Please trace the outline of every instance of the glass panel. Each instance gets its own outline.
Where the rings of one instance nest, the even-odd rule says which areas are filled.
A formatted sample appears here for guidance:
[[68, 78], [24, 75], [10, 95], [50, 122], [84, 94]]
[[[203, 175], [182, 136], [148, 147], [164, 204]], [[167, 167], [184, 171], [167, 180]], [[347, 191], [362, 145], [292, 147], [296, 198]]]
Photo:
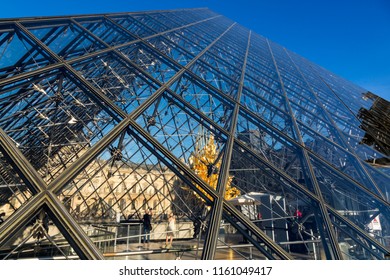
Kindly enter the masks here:
[[239, 25], [236, 25], [231, 28], [229, 32], [227, 33], [214, 44], [209, 51], [214, 53], [225, 61], [238, 68], [242, 68], [247, 48], [249, 33], [249, 29]]
[[[278, 84], [274, 81], [267, 77], [262, 77], [256, 74], [255, 79], [245, 74], [244, 85], [245, 86], [244, 90], [247, 94], [242, 95], [241, 99], [241, 103], [252, 108], [251, 103], [255, 103], [256, 106], [262, 106], [264, 102], [265, 102], [277, 107], [280, 110], [284, 110], [281, 112], [289, 112], [287, 108], [284, 96], [280, 92]], [[251, 95], [253, 98], [251, 99]]]
[[[359, 227], [367, 231], [368, 234], [367, 224], [370, 219], [370, 215], [379, 211], [382, 213], [382, 207], [378, 200], [368, 193], [355, 183], [349, 182], [330, 168], [324, 165], [319, 161], [311, 157], [311, 161], [313, 165], [317, 180], [323, 195], [324, 200], [341, 214]], [[389, 222], [389, 217], [382, 219]]]
[[197, 54], [202, 50], [209, 45], [209, 41], [201, 37], [203, 36], [198, 36], [193, 32], [187, 28], [186, 29], [182, 29], [166, 33], [165, 36], [169, 39], [175, 42], [180, 41], [186, 42], [187, 45], [190, 46], [189, 51]]
[[298, 105], [292, 102], [290, 102], [293, 112], [297, 122], [302, 126], [304, 126], [316, 132], [325, 137], [331, 141], [337, 144], [344, 146], [339, 134], [336, 130], [334, 126], [327, 121], [325, 121], [319, 117], [317, 117], [317, 112], [311, 112], [307, 111]]
[[99, 18], [95, 18], [93, 19], [78, 19], [83, 26], [84, 27], [105, 42], [110, 45], [117, 45], [129, 42], [136, 39], [136, 37], [130, 35], [125, 32], [111, 22], [105, 19]]
[[219, 231], [217, 248], [215, 258], [217, 260], [250, 260], [254, 259], [259, 260], [265, 260], [266, 258], [264, 254], [251, 244], [245, 236], [239, 230], [243, 230], [250, 234], [246, 229], [241, 223], [233, 224], [225, 220], [221, 220], [221, 225]]
[[[343, 258], [347, 260], [381, 260], [385, 259], [384, 253], [382, 249], [381, 249], [366, 236], [360, 234], [349, 226], [336, 216], [331, 215], [331, 219], [335, 229], [338, 240], [338, 244], [342, 253]], [[370, 232], [369, 236], [373, 237], [383, 245], [384, 243], [384, 239], [382, 235], [382, 228], [379, 216], [374, 216], [371, 214], [372, 218], [366, 221], [370, 221], [368, 225]]]
[[125, 112], [130, 113], [151, 96], [158, 87], [159, 86], [154, 84], [146, 76], [111, 53], [109, 53], [79, 62], [72, 65], [75, 69], [81, 73], [85, 79], [89, 81], [93, 86], [99, 89], [108, 97], [120, 108]]
[[159, 33], [165, 31], [169, 29], [168, 27], [160, 23], [153, 18], [151, 17], [147, 14], [138, 14], [140, 15], [135, 14], [130, 17], [134, 18], [137, 21], [141, 23], [157, 33]]
[[[263, 259], [276, 255], [252, 226], [256, 226], [283, 249], [297, 259], [333, 259], [328, 226], [324, 221], [330, 219], [343, 255], [348, 259], [384, 259], [387, 251], [376, 242], [389, 247], [390, 226], [388, 206], [382, 199], [390, 201], [388, 158], [385, 144], [383, 113], [388, 111], [388, 102], [252, 32], [247, 52], [249, 30], [206, 9], [185, 10], [86, 16], [67, 18], [22, 19], [21, 23], [38, 39], [61, 58], [67, 60], [80, 75], [74, 75], [62, 67], [50, 66], [55, 61], [11, 21], [4, 21], [0, 28], [0, 127], [48, 185], [96, 144], [115, 127], [122, 118], [87, 87], [86, 81], [124, 112], [130, 115], [157, 91], [160, 95], [130, 123], [138, 122], [137, 128], [130, 126], [111, 143], [104, 146], [103, 151], [79, 170], [69, 184], [59, 187], [58, 198], [104, 255], [114, 259], [199, 259], [202, 253], [210, 220], [214, 191], [218, 182], [229, 141], [233, 141], [233, 151], [224, 196], [227, 201], [218, 235], [216, 259]], [[54, 217], [38, 211], [5, 246], [0, 253], [3, 258], [78, 258], [59, 231], [64, 225], [53, 225]], [[0, 153], [0, 224], [8, 220], [31, 200], [35, 192], [20, 176], [6, 155]], [[148, 244], [149, 229], [142, 221], [150, 207], [152, 212], [150, 239]], [[238, 101], [237, 95], [244, 61], [246, 65], [242, 93]], [[175, 227], [168, 228], [170, 213], [176, 217]], [[203, 51], [202, 56], [183, 72], [179, 72]], [[327, 213], [320, 212], [319, 202], [323, 197]], [[229, 212], [234, 206], [246, 219]], [[106, 45], [115, 46], [122, 53], [106, 50]], [[174, 239], [172, 244], [164, 244], [171, 231]], [[237, 120], [232, 120], [234, 106], [239, 108]], [[236, 125], [234, 136], [228, 133], [232, 124]], [[32, 70], [40, 70], [38, 74], [30, 75]], [[169, 88], [161, 90], [170, 81]]]
[[152, 30], [146, 26], [137, 21], [133, 18], [129, 16], [111, 16], [110, 18], [116, 22], [136, 36], [143, 37], [144, 37], [155, 34], [155, 31]]
[[[156, 259], [195, 258], [196, 243], [192, 238], [194, 234], [194, 225], [193, 221], [207, 206], [204, 199], [194, 194], [197, 188], [177, 170], [166, 164], [172, 164], [167, 160], [160, 160], [161, 155], [154, 156], [150, 151], [151, 147], [144, 147], [145, 140], [138, 140], [124, 132], [112, 143], [69, 184], [59, 194], [59, 198], [71, 214], [103, 253], [110, 253], [110, 258], [121, 259]], [[166, 244], [166, 237], [168, 233], [168, 216], [171, 212], [176, 218], [176, 223], [173, 232], [174, 237], [172, 244]], [[151, 227], [149, 242], [147, 237], [150, 233], [145, 230], [143, 223], [144, 215], [151, 208]], [[115, 252], [120, 252], [122, 256], [115, 256]], [[201, 251], [196, 254], [201, 256]]]
[[202, 119], [196, 116], [179, 102], [174, 99], [167, 94], [164, 94], [138, 118], [137, 122], [146, 130], [161, 144], [177, 158], [188, 164], [191, 169], [202, 179], [208, 184], [215, 189], [216, 187], [221, 164], [223, 159], [226, 137], [222, 135]]
[[293, 129], [291, 117], [287, 114], [280, 110], [279, 104], [275, 105], [269, 102], [260, 96], [252, 93], [244, 88], [243, 93], [241, 100], [241, 104], [257, 115], [266, 122], [271, 125], [275, 128], [286, 134], [292, 138], [295, 138], [294, 129]]
[[390, 202], [390, 187], [388, 183], [390, 180], [390, 174], [383, 173], [383, 170], [377, 169], [371, 166], [369, 166], [365, 165], [367, 171], [375, 181], [378, 186], [381, 190], [384, 195], [384, 199]]
[[77, 26], [74, 24], [66, 20], [62, 20], [58, 21], [44, 21], [25, 23], [24, 24], [29, 30], [32, 33], [58, 55], [64, 59], [68, 59], [90, 53], [103, 48], [105, 46], [94, 39], [90, 37]]
[[7, 161], [3, 154], [0, 152], [0, 225], [16, 212], [19, 208], [23, 205], [32, 197], [32, 193], [26, 185], [20, 178], [17, 173]]
[[235, 98], [237, 94], [238, 84], [230, 79], [230, 78], [216, 71], [211, 68], [206, 64], [198, 61], [191, 67], [191, 71], [199, 76], [203, 80], [218, 90], [234, 98]]
[[[269, 47], [267, 42], [268, 40], [264, 37], [260, 35], [253, 32], [252, 32], [251, 36], [250, 49], [248, 60], [248, 65], [255, 69], [258, 69], [260, 64], [262, 67], [266, 67], [275, 71], [275, 67], [273, 61]], [[270, 71], [265, 71], [268, 72]]]
[[[153, 47], [158, 49], [158, 50], [182, 65], [185, 65], [189, 63], [194, 57], [193, 53], [187, 51], [184, 44], [184, 46], [174, 44], [171, 40], [166, 39], [162, 36], [158, 36], [147, 40]], [[182, 44], [185, 42], [183, 41], [177, 41], [176, 43]]]
[[312, 189], [312, 185], [307, 166], [304, 160], [303, 154], [300, 147], [289, 142], [290, 140], [280, 132], [272, 128], [266, 123], [261, 122], [244, 113], [240, 113], [238, 118], [236, 134], [237, 139], [243, 142], [260, 157], [269, 162], [290, 176], [296, 181], [305, 185], [310, 189]]
[[195, 56], [202, 50], [200, 46], [197, 43], [182, 35], [180, 34], [184, 32], [174, 31], [165, 34], [164, 37], [168, 39], [184, 49]]
[[242, 69], [241, 70], [241, 65], [238, 65], [238, 67], [234, 66], [219, 58], [218, 56], [214, 55], [213, 51], [217, 51], [212, 48], [205, 53], [205, 54], [200, 57], [200, 60], [206, 64], [208, 66], [205, 68], [210, 68], [222, 73], [225, 76], [237, 82], [239, 82], [241, 77]]
[[2, 250], [0, 253], [0, 259], [4, 260], [17, 259], [56, 259], [60, 260], [71, 259], [79, 259], [78, 256], [65, 238], [50, 217], [50, 215], [43, 210], [40, 210], [35, 216], [29, 219], [13, 237], [2, 246]]
[[53, 72], [35, 76], [27, 80], [23, 80], [3, 88], [1, 92], [0, 109], [2, 113], [0, 119], [0, 126], [8, 135], [25, 156], [47, 182], [51, 181], [75, 161], [80, 155], [84, 153], [117, 124], [113, 117], [113, 113], [96, 102], [94, 97], [91, 93], [76, 85], [68, 75], [61, 71], [51, 71]]
[[178, 81], [171, 86], [171, 89], [175, 91], [179, 95], [197, 109], [222, 127], [226, 129], [230, 129], [231, 118], [233, 110], [233, 104], [227, 100], [218, 93], [212, 90], [207, 87], [201, 82], [188, 76], [187, 74], [184, 74]]
[[[203, 49], [216, 39], [223, 31], [225, 31], [228, 26], [228, 24], [219, 18], [220, 19], [214, 19], [210, 21], [190, 26], [184, 30], [180, 30], [180, 34], [186, 37], [191, 39], [195, 42], [199, 43], [199, 44]], [[199, 36], [200, 33], [203, 36]]]
[[313, 151], [317, 156], [319, 156], [325, 160], [330, 164], [350, 177], [354, 179], [374, 192], [378, 193], [369, 178], [365, 172], [359, 164], [358, 159], [353, 156], [345, 151], [343, 147], [336, 145], [310, 130], [305, 127], [298, 124], [301, 132], [302, 137], [306, 147]]
[[157, 56], [150, 47], [141, 43], [137, 43], [120, 49], [121, 52], [136, 64], [140, 66], [144, 70], [149, 73], [152, 77], [164, 83], [168, 81], [176, 72], [172, 65], [168, 65], [169, 62], [165, 61], [161, 56]]
[[[331, 253], [329, 241], [317, 202], [304, 193], [305, 186], [299, 185], [294, 185], [287, 181], [282, 176], [283, 172], [260, 161], [236, 145], [233, 151], [231, 165], [229, 173], [232, 185], [239, 190], [240, 196], [228, 200], [228, 202], [238, 209], [274, 241], [295, 258], [300, 259], [322, 259], [331, 258]], [[238, 245], [244, 241], [242, 235], [238, 234], [237, 236], [233, 235], [231, 244]]]
[[16, 75], [20, 73], [27, 72], [37, 69], [49, 64], [52, 61], [48, 55], [35, 46], [36, 45], [24, 35], [17, 31], [14, 26], [2, 26], [0, 29], [0, 79], [2, 79]]
[[153, 20], [162, 24], [170, 29], [176, 28], [178, 27], [186, 24], [186, 22], [182, 21], [178, 15], [179, 12], [174, 12], [174, 16], [171, 15], [173, 14], [165, 13], [148, 13], [149, 17], [153, 18]]

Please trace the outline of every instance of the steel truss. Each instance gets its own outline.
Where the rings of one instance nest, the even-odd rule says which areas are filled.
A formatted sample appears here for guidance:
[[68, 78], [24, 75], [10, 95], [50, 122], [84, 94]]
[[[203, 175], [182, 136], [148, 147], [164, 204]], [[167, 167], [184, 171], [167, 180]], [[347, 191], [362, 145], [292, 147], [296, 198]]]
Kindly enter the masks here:
[[[1, 169], [0, 210], [4, 211], [4, 221], [0, 226], [0, 255], [6, 258], [29, 257], [28, 250], [33, 248], [30, 238], [34, 237], [42, 248], [53, 248], [67, 259], [72, 254], [71, 247], [79, 259], [103, 259], [104, 252], [89, 234], [90, 224], [108, 229], [107, 222], [113, 220], [116, 213], [129, 220], [141, 220], [145, 208], [155, 209], [154, 220], [164, 222], [164, 214], [173, 211], [183, 224], [200, 223], [204, 229], [201, 259], [214, 259], [218, 253], [228, 254], [217, 247], [222, 243], [235, 252], [238, 258], [248, 258], [239, 248], [240, 238], [248, 241], [256, 251], [255, 258], [280, 259], [306, 258], [313, 259], [383, 259], [389, 255], [390, 217], [389, 177], [386, 170], [368, 165], [376, 158], [387, 157], [383, 145], [379, 150], [361, 142], [367, 134], [383, 135], [366, 124], [362, 130], [359, 112], [370, 109], [377, 97], [362, 89], [226, 18], [207, 9], [186, 9], [182, 10], [0, 20], [0, 133]], [[191, 158], [210, 143], [215, 140], [216, 161], [205, 163], [210, 176], [217, 173], [217, 184], [211, 187], [191, 165]], [[244, 195], [252, 195], [253, 205], [225, 200], [226, 186], [230, 183]], [[24, 239], [19, 245], [16, 236]]]

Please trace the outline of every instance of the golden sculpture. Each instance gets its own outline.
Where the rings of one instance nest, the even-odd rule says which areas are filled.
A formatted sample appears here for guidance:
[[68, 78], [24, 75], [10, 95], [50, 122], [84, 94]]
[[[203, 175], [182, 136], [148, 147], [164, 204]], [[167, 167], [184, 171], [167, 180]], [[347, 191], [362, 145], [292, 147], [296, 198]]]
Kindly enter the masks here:
[[[218, 149], [212, 134], [209, 135], [207, 140], [204, 132], [200, 132], [195, 145], [195, 149], [189, 158], [189, 165], [192, 170], [205, 182], [211, 187], [215, 189], [217, 185], [219, 174], [220, 167], [222, 162], [222, 157], [219, 157]], [[225, 188], [225, 193], [224, 198], [227, 200], [234, 198], [240, 195], [240, 191], [235, 187], [231, 186], [233, 176], [229, 176], [228, 181]], [[200, 186], [196, 185], [197, 188], [204, 193], [207, 197], [211, 198]]]

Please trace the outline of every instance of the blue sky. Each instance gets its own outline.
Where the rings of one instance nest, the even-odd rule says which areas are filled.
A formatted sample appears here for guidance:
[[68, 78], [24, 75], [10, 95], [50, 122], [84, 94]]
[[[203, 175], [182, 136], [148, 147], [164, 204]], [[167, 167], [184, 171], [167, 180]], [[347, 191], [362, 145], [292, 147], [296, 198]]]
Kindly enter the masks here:
[[19, 0], [17, 1], [2, 1], [0, 12], [0, 18], [6, 18], [32, 16], [65, 15], [148, 10], [200, 7], [207, 7], [259, 33], [335, 73], [385, 98], [390, 101], [390, 0], [330, 0], [324, 1], [308, 0], [179, 0]]

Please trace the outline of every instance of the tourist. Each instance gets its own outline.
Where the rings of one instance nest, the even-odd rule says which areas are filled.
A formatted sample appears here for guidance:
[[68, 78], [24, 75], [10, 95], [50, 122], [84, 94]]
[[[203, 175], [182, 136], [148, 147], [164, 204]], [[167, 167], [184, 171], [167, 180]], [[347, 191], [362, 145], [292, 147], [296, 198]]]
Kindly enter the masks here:
[[150, 208], [146, 210], [142, 220], [143, 224], [143, 243], [149, 243], [150, 241], [150, 231], [152, 230], [151, 221], [152, 209]]
[[168, 220], [167, 233], [166, 240], [166, 244], [165, 244], [167, 248], [171, 247], [172, 246], [172, 242], [174, 237], [174, 234], [176, 230], [176, 220], [173, 214], [174, 213], [170, 213]]

